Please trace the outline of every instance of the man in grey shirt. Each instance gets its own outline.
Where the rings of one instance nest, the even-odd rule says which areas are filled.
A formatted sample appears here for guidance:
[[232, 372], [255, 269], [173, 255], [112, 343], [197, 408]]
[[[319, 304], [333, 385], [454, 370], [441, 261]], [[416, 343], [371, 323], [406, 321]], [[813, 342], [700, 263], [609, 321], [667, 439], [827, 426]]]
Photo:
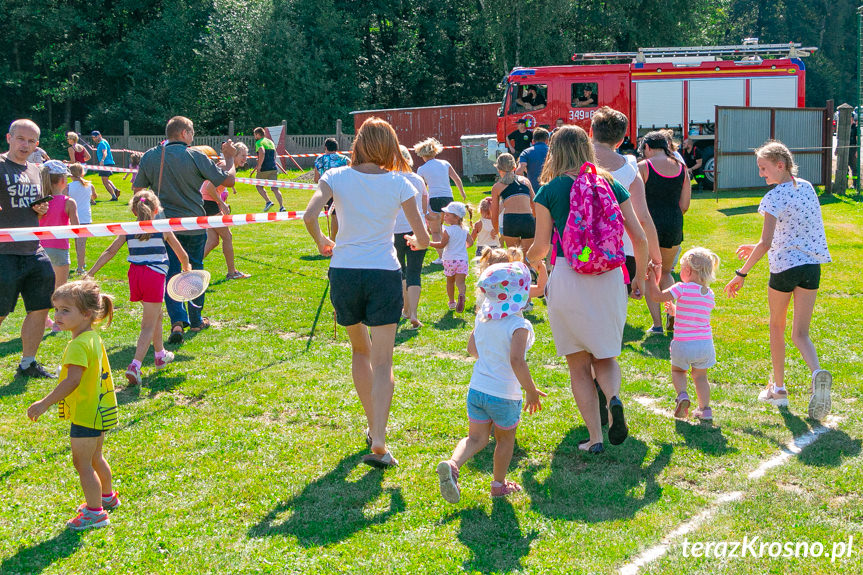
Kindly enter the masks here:
[[[202, 152], [189, 148], [194, 138], [194, 128], [191, 120], [180, 115], [169, 119], [166, 128], [167, 142], [148, 151], [142, 157], [133, 184], [134, 193], [149, 187], [159, 197], [162, 208], [161, 216], [168, 218], [193, 217], [205, 216], [201, 187], [204, 181], [211, 181], [213, 185], [231, 187], [235, 182], [235, 168], [233, 164], [236, 150], [230, 139], [221, 146], [226, 166], [224, 170], [218, 167]], [[165, 302], [172, 326], [169, 343], [182, 343], [184, 327], [196, 332], [209, 327], [209, 321], [201, 315], [204, 302], [204, 294], [186, 305], [173, 299], [166, 294]], [[206, 236], [205, 230], [175, 232], [176, 237], [187, 253], [193, 269], [202, 269]], [[168, 250], [169, 264], [167, 280], [181, 272], [181, 265], [173, 250]]]
[[[54, 289], [54, 273], [49, 259], [39, 241], [0, 242], [0, 324], [14, 311], [19, 295], [24, 303], [26, 315], [21, 327], [22, 358], [16, 376], [52, 378], [57, 377], [36, 362], [35, 357], [42, 339]], [[7, 135], [9, 150], [7, 154], [0, 156], [0, 228], [39, 227], [38, 219], [47, 212], [48, 203], [32, 204], [42, 196], [40, 171], [36, 165], [28, 161], [28, 157], [39, 145], [40, 129], [33, 121], [23, 119], [12, 122]]]

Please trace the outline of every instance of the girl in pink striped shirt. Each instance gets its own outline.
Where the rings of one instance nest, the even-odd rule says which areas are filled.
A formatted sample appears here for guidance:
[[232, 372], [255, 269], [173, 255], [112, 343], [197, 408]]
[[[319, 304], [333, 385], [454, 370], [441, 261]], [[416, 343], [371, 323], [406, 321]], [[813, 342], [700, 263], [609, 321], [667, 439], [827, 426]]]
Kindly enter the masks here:
[[670, 350], [672, 369], [672, 382], [677, 393], [674, 417], [687, 418], [690, 401], [687, 391], [687, 371], [691, 370], [691, 375], [694, 382], [699, 407], [692, 414], [702, 421], [712, 421], [712, 411], [709, 405], [710, 389], [707, 377], [707, 369], [717, 364], [710, 323], [710, 315], [714, 305], [714, 292], [708, 287], [714, 280], [720, 261], [718, 256], [709, 250], [699, 247], [688, 250], [682, 257], [680, 276], [682, 281], [661, 292], [659, 288], [659, 277], [651, 266], [648, 271], [647, 294], [653, 301], [665, 301], [669, 314], [675, 316], [675, 328]]

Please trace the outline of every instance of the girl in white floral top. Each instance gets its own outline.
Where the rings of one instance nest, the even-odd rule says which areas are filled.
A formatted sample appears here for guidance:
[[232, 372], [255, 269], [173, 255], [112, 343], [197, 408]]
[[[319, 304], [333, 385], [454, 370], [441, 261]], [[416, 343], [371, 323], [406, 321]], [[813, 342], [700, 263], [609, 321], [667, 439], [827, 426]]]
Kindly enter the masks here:
[[765, 218], [759, 243], [739, 246], [737, 256], [745, 262], [725, 288], [729, 297], [736, 296], [749, 272], [766, 253], [769, 261], [770, 273], [768, 296], [770, 315], [770, 344], [773, 373], [772, 380], [759, 395], [759, 400], [778, 406], [788, 406], [788, 395], [784, 380], [785, 344], [784, 334], [788, 307], [793, 296], [792, 340], [811, 371], [811, 385], [808, 412], [810, 418], [821, 419], [830, 411], [832, 378], [830, 372], [821, 368], [816, 350], [809, 336], [809, 329], [820, 281], [821, 264], [831, 262], [827, 245], [820, 205], [816, 192], [809, 182], [795, 177], [797, 168], [787, 147], [777, 141], [770, 141], [756, 151], [759, 173], [772, 188], [760, 202], [759, 211]]

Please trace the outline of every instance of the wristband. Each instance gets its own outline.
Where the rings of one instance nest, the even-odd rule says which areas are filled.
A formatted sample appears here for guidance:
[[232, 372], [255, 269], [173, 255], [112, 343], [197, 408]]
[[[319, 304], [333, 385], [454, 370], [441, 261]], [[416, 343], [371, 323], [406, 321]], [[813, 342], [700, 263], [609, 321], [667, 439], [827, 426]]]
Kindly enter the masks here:
[[746, 278], [748, 274], [742, 272], [738, 270], [735, 270], [735, 274], [739, 277], [744, 278]]

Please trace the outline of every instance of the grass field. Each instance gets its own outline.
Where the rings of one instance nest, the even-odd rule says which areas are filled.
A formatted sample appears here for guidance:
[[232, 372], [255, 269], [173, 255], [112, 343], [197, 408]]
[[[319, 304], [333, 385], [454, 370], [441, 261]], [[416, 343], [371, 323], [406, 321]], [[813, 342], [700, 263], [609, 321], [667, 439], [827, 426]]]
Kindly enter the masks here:
[[[807, 369], [789, 340], [787, 377], [791, 393], [791, 408], [780, 412], [754, 400], [769, 374], [766, 260], [757, 266], [737, 300], [718, 297], [713, 322], [719, 364], [712, 370], [714, 426], [674, 421], [667, 337], [643, 335], [650, 322], [643, 302], [630, 302], [621, 367], [631, 438], [600, 456], [583, 455], [575, 445], [588, 434], [571, 397], [565, 365], [555, 354], [543, 302], [530, 313], [538, 340], [527, 357], [536, 381], [549, 394], [541, 413], [523, 418], [510, 477], [525, 486], [523, 492], [504, 501], [490, 499], [491, 446], [461, 470], [462, 502], [453, 506], [440, 499], [434, 467], [466, 432], [465, 397], [472, 364], [465, 348], [472, 321], [447, 310], [442, 268], [425, 267], [419, 331], [399, 330], [395, 355], [396, 391], [389, 426], [389, 443], [402, 465], [385, 473], [362, 466], [364, 421], [350, 379], [350, 352], [343, 329], [335, 332], [323, 260], [299, 222], [264, 224], [235, 229], [238, 268], [253, 275], [246, 281], [224, 281], [224, 259], [215, 251], [206, 263], [213, 275], [205, 310], [214, 326], [175, 349], [178, 361], [157, 375], [148, 356], [143, 387], [124, 388], [123, 372], [133, 356], [140, 318], [140, 306], [128, 303], [125, 250], [99, 274], [104, 289], [117, 297], [115, 323], [102, 333], [120, 390], [121, 425], [106, 437], [106, 451], [123, 503], [108, 528], [75, 535], [62, 526], [83, 499], [68, 447], [68, 425], [47, 414], [35, 425], [26, 420], [26, 407], [49, 391], [55, 382], [12, 378], [20, 353], [21, 303], [0, 330], [0, 573], [617, 573], [645, 550], [666, 542], [667, 553], [641, 568], [648, 573], [863, 573], [863, 485], [860, 315], [863, 309], [863, 209], [859, 195], [821, 200], [834, 263], [825, 267], [811, 332], [824, 364], [835, 375], [833, 411], [826, 431], [806, 419]], [[686, 246], [707, 245], [724, 259], [716, 291], [734, 274], [736, 245], [757, 240], [761, 224], [757, 192], [696, 195], [686, 219]], [[829, 553], [834, 543], [853, 537], [854, 553], [850, 558], [685, 558], [683, 542], [742, 541], [744, 536], [770, 542], [821, 542]], [[51, 367], [59, 361], [69, 334], [46, 335], [38, 358]], [[252, 187], [241, 185], [231, 201], [235, 213], [260, 210], [262, 202]], [[126, 221], [125, 204], [101, 202], [93, 209], [96, 221]], [[821, 433], [810, 446], [777, 460], [787, 443], [814, 430]], [[310, 193], [286, 189], [287, 208], [303, 209]], [[88, 240], [88, 265], [110, 243], [110, 239]], [[686, 536], [666, 538], [693, 518], [696, 525]], [[489, 184], [467, 188], [475, 204]], [[780, 463], [759, 476], [749, 476], [768, 460]], [[127, 199], [130, 185], [114, 177]]]

